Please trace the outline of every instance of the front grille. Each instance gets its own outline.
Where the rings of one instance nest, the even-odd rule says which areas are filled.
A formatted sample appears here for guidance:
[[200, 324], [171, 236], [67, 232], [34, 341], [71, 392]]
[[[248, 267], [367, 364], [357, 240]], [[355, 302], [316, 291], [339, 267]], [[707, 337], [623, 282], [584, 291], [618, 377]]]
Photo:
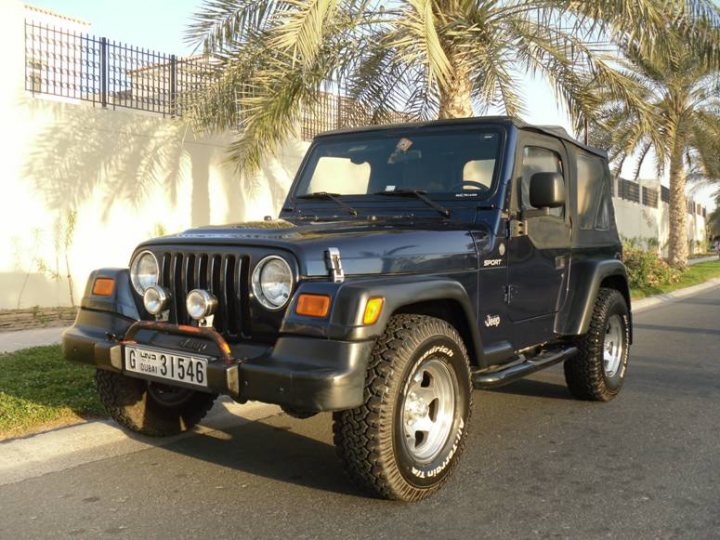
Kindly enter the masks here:
[[173, 298], [170, 309], [169, 321], [178, 324], [195, 324], [186, 311], [185, 300], [188, 292], [194, 289], [205, 289], [219, 299], [212, 326], [229, 340], [245, 338], [249, 335], [248, 284], [248, 256], [233, 254], [190, 252], [166, 252], [158, 255], [161, 262], [161, 285], [171, 291]]

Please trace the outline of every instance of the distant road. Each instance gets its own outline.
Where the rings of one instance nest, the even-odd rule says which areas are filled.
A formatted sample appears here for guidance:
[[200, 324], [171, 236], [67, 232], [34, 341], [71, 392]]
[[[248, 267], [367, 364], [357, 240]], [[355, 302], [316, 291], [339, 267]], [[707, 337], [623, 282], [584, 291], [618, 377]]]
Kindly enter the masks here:
[[111, 457], [0, 487], [0, 538], [270, 538], [525, 538], [548, 537], [587, 538], [720, 538], [720, 287], [636, 315], [636, 337], [627, 383], [621, 397], [608, 404], [577, 402], [567, 396], [560, 366], [495, 392], [475, 391], [471, 439], [457, 475], [438, 496], [419, 504], [401, 504], [365, 498], [345, 479], [331, 445], [330, 414], [300, 422], [281, 414], [262, 420], [180, 440], [163, 447], [145, 447], [133, 453], [112, 456], [114, 442], [104, 451]]

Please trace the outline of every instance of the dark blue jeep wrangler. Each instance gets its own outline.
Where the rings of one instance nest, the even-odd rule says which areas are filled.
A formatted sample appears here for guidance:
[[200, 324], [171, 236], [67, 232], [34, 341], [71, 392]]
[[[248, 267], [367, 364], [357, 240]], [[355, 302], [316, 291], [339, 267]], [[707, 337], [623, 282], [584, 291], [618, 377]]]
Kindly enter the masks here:
[[335, 444], [350, 477], [379, 496], [416, 501], [438, 490], [455, 468], [467, 437], [473, 389], [499, 386], [562, 361], [570, 393], [581, 399], [607, 401], [617, 395], [625, 378], [632, 336], [629, 292], [611, 200], [611, 178], [605, 153], [576, 142], [559, 128], [532, 126], [511, 118], [489, 117], [331, 132], [316, 137], [299, 169], [279, 220], [196, 229], [142, 243], [132, 256], [129, 269], [99, 269], [91, 275], [75, 325], [64, 334], [65, 358], [95, 365], [99, 395], [112, 417], [128, 429], [151, 435], [171, 435], [192, 428], [211, 407], [218, 394], [281, 405], [288, 414], [302, 418], [321, 411], [333, 411]]

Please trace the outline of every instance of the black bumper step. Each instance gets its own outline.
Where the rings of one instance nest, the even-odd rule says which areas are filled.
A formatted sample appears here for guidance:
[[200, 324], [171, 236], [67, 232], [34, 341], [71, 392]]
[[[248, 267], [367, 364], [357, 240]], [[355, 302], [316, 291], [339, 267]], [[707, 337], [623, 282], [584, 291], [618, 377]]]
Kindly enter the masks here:
[[571, 346], [563, 349], [547, 351], [537, 356], [520, 363], [515, 364], [498, 370], [490, 371], [482, 371], [473, 373], [472, 378], [474, 387], [479, 389], [488, 388], [495, 388], [515, 381], [540, 370], [566, 360], [574, 356], [578, 351], [577, 347]]

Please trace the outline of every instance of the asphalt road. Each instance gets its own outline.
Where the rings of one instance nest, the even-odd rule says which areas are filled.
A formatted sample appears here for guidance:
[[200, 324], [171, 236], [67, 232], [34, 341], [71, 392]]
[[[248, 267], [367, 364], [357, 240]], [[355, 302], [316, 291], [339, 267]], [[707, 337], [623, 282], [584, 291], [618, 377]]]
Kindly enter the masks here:
[[629, 375], [622, 395], [607, 405], [570, 400], [559, 366], [498, 391], [475, 391], [471, 439], [456, 476], [438, 496], [418, 504], [403, 504], [366, 498], [345, 479], [333, 452], [329, 414], [302, 421], [282, 415], [114, 457], [0, 487], [0, 538], [93, 537], [164, 538], [206, 537], [227, 538], [307, 537], [378, 538], [532, 538], [536, 537], [605, 538], [716, 538], [720, 535], [720, 288], [637, 315]]

